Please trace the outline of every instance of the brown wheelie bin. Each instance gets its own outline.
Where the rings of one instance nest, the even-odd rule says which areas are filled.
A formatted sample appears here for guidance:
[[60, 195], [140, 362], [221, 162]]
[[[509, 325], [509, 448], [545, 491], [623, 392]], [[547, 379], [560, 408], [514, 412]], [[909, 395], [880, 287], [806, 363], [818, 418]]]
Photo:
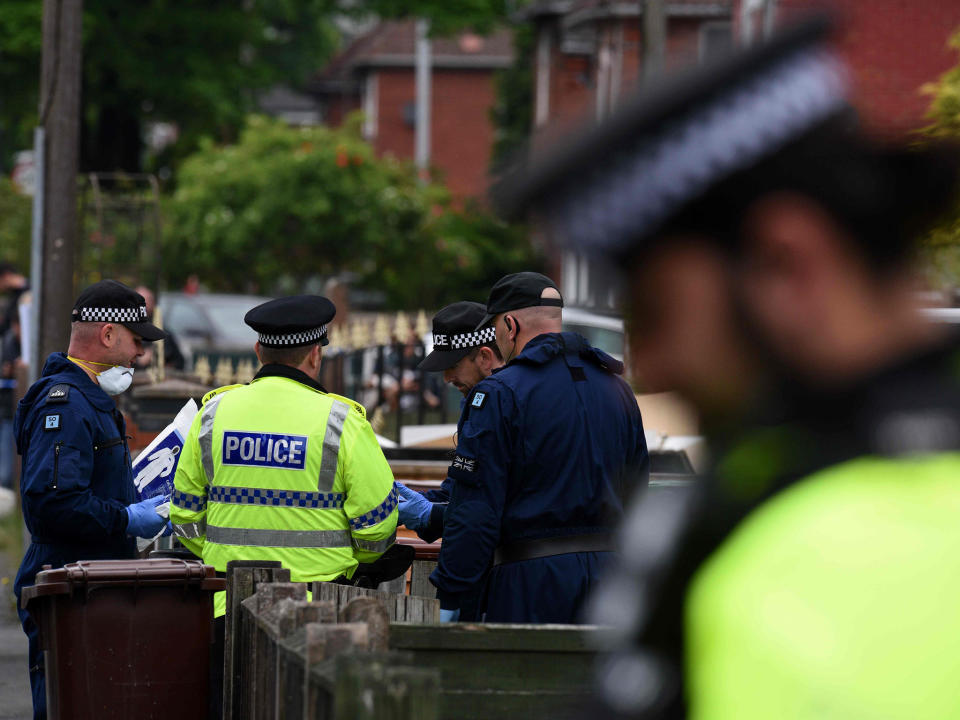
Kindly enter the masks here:
[[35, 585], [23, 589], [21, 601], [38, 624], [41, 646], [45, 651], [48, 711], [49, 720], [124, 719], [206, 719], [209, 682], [208, 665], [213, 623], [213, 592], [225, 589], [225, 581], [216, 577], [214, 569], [200, 561], [165, 559], [83, 561], [37, 573]]

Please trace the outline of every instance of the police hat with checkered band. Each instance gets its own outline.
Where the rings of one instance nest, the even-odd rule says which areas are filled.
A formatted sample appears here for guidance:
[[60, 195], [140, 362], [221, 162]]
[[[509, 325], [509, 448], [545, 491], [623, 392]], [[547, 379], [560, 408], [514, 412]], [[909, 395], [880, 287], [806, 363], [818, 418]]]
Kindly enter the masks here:
[[259, 334], [259, 345], [271, 348], [280, 348], [304, 346], [319, 342], [323, 346], [328, 345], [327, 326], [334, 318], [336, 309], [333, 303], [325, 297], [314, 295], [298, 295], [271, 300], [255, 307], [246, 313], [243, 321]]
[[134, 290], [115, 280], [104, 280], [87, 287], [78, 297], [73, 308], [71, 317], [73, 322], [93, 322], [114, 323], [122, 325], [141, 337], [143, 340], [154, 341], [165, 338], [167, 334], [150, 322], [144, 298]]
[[433, 334], [433, 351], [418, 365], [419, 369], [430, 371], [443, 371], [454, 366], [473, 349], [495, 341], [494, 329], [491, 325], [477, 329], [485, 314], [485, 306], [475, 302], [463, 301], [451, 304], [443, 308], [434, 316], [432, 324]]
[[[820, 17], [786, 30], [775, 38], [677, 76], [631, 98], [601, 124], [556, 145], [557, 150], [507, 174], [492, 192], [500, 212], [512, 218], [532, 210], [551, 238], [585, 253], [617, 257], [633, 254], [679, 225], [685, 230], [716, 230], [732, 219], [754, 191], [772, 187], [781, 180], [763, 164], [796, 146], [792, 159], [823, 162], [809, 173], [821, 186], [832, 178], [826, 162], [844, 147], [841, 128], [849, 126], [853, 115], [849, 106], [846, 70], [827, 44], [830, 20]], [[838, 129], [831, 145], [802, 142], [827, 127]], [[791, 159], [789, 171], [802, 167], [802, 163]], [[746, 178], [743, 174], [758, 167], [762, 169]], [[682, 227], [698, 222], [704, 227]], [[788, 166], [780, 161], [778, 172]], [[848, 189], [851, 183], [836, 181]]]

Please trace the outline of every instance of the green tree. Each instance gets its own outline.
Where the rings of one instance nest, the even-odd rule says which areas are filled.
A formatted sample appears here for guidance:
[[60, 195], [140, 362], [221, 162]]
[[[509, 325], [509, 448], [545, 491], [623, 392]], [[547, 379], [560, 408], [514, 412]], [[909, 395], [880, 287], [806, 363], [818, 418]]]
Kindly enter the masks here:
[[519, 4], [508, 0], [460, 0], [453, 2], [446, 0], [360, 0], [355, 6], [356, 11], [372, 13], [383, 18], [425, 18], [430, 20], [430, 30], [432, 35], [445, 35], [465, 29], [470, 29], [479, 33], [486, 33], [507, 19], [510, 10]]
[[498, 72], [495, 78], [495, 102], [491, 112], [491, 118], [495, 131], [495, 140], [492, 152], [491, 164], [494, 170], [506, 162], [525, 145], [531, 133], [533, 105], [533, 73], [536, 38], [533, 26], [527, 22], [514, 26], [513, 42], [514, 46], [514, 61], [510, 67]]
[[[144, 125], [150, 121], [174, 122], [181, 130], [175, 153], [184, 153], [196, 147], [200, 137], [208, 135], [221, 140], [233, 139], [253, 104], [255, 92], [280, 81], [296, 87], [323, 63], [335, 49], [337, 36], [330, 19], [338, 6], [336, 0], [260, 0], [250, 3], [221, 0], [195, 0], [173, 3], [163, 0], [86, 0], [84, 7], [82, 142], [82, 168], [94, 170], [137, 170], [142, 166]], [[0, 163], [8, 164], [11, 152], [31, 145], [30, 130], [36, 122], [41, 45], [41, 3], [37, 0], [0, 0]]]
[[[927, 277], [932, 286], [943, 289], [960, 287], [960, 196], [954, 208], [927, 237], [923, 250]], [[933, 97], [928, 113], [931, 123], [922, 131], [927, 138], [960, 141], [960, 64], [947, 72], [938, 80], [923, 87], [923, 91]], [[949, 45], [960, 52], [960, 29], [952, 35]]]
[[0, 177], [0, 260], [14, 263], [24, 273], [28, 272], [30, 255], [31, 217], [32, 206], [30, 198], [22, 194], [7, 177]]
[[498, 221], [477, 207], [452, 210], [448, 191], [437, 185], [420, 183], [411, 164], [391, 158], [378, 159], [359, 133], [359, 117], [355, 117], [342, 128], [290, 128], [278, 121], [253, 115], [235, 145], [217, 146], [208, 141], [181, 165], [177, 188], [166, 204], [165, 273], [169, 285], [177, 286], [190, 274], [196, 273], [214, 290], [272, 292], [277, 288], [303, 288], [311, 279], [349, 272], [357, 274], [362, 286], [383, 291], [391, 308], [435, 307], [465, 296], [481, 297], [500, 273], [526, 266], [533, 260], [523, 232]]

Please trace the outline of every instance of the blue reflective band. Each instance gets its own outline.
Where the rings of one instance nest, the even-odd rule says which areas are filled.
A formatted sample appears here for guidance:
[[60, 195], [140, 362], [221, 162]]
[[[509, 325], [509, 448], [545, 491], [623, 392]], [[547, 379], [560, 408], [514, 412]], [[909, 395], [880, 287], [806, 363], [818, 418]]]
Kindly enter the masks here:
[[343, 507], [344, 497], [342, 493], [322, 493], [303, 491], [289, 491], [285, 490], [238, 487], [214, 486], [209, 490], [209, 501], [215, 503], [260, 505], [278, 507], [297, 507], [327, 509], [339, 509]]
[[399, 500], [398, 494], [395, 488], [390, 491], [385, 501], [372, 510], [358, 517], [349, 519], [349, 523], [352, 529], [358, 530], [374, 526], [387, 519], [397, 505]]
[[200, 511], [205, 509], [207, 501], [206, 497], [199, 496], [184, 492], [174, 489], [171, 496], [172, 504], [189, 511]]
[[222, 450], [222, 465], [268, 467], [282, 469], [303, 470], [305, 466], [308, 439], [306, 436], [245, 432], [227, 431], [223, 433]]

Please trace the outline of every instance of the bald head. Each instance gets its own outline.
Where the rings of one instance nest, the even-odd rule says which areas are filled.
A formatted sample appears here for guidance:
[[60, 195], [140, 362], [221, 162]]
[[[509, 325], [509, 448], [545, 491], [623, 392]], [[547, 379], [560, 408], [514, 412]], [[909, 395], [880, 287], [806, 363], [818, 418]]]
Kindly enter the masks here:
[[152, 317], [155, 306], [155, 297], [152, 291], [148, 287], [141, 285], [134, 289], [138, 293], [144, 298], [148, 316]]
[[[507, 313], [515, 316], [526, 326], [538, 334], [561, 331], [562, 313], [562, 308], [557, 306], [532, 306]], [[540, 295], [541, 299], [562, 299], [560, 294], [555, 288], [545, 288]]]

